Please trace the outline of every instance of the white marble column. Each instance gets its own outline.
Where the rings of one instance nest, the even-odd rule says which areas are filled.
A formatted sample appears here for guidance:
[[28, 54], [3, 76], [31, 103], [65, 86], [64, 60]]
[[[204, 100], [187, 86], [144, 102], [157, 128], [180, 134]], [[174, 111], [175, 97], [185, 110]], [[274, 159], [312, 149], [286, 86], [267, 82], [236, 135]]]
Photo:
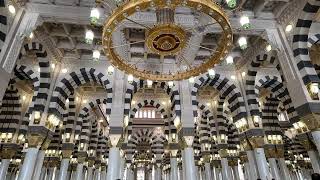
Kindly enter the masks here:
[[53, 166], [52, 168], [51, 166], [48, 170], [47, 175], [47, 180], [53, 180], [54, 170]]
[[125, 159], [122, 157], [120, 157], [120, 162], [119, 173], [119, 177], [117, 178], [122, 179], [124, 175], [125, 165]]
[[[95, 176], [94, 180], [101, 180], [101, 170], [98, 168], [95, 169], [94, 178]], [[105, 179], [104, 178], [104, 180], [105, 180]]]
[[185, 155], [184, 150], [181, 150], [182, 164], [182, 174], [184, 179], [186, 176], [186, 170], [185, 167], [186, 169], [185, 164]]
[[222, 172], [222, 179], [225, 180], [230, 180], [231, 177], [229, 177], [229, 169], [228, 162], [227, 158], [221, 158]]
[[279, 165], [281, 174], [282, 180], [291, 180], [290, 175], [290, 173], [285, 162], [285, 159], [283, 158], [279, 158], [278, 161], [279, 161]]
[[43, 150], [39, 150], [36, 161], [36, 163], [33, 175], [33, 180], [39, 180], [40, 178], [41, 170], [42, 168], [45, 155], [45, 151]]
[[44, 180], [46, 175], [46, 170], [47, 172], [46, 167], [42, 167], [40, 176], [40, 180]]
[[320, 130], [316, 130], [318, 131], [314, 131], [310, 134], [312, 134], [313, 139], [318, 151], [318, 155], [320, 156]]
[[68, 172], [67, 170], [67, 175], [65, 180], [71, 180], [72, 171], [70, 169]]
[[106, 170], [102, 170], [101, 173], [101, 180], [106, 180], [107, 175]]
[[59, 180], [65, 180], [67, 176], [68, 166], [69, 168], [69, 163], [70, 159], [66, 158], [61, 160], [59, 175], [57, 178]]
[[179, 174], [178, 178], [179, 180], [183, 180], [183, 172], [182, 167], [178, 167]]
[[175, 157], [171, 157], [170, 160], [170, 165], [171, 169], [170, 167], [171, 171], [170, 169], [171, 180], [178, 180], [178, 167], [177, 158]]
[[311, 163], [314, 173], [319, 173], [320, 175], [320, 170], [319, 159], [315, 151], [310, 150], [309, 152], [308, 150], [308, 155], [311, 161]]
[[233, 170], [234, 180], [240, 180], [239, 166], [233, 166], [232, 168]]
[[215, 180], [219, 180], [217, 175], [218, 173], [217, 169], [214, 165], [212, 171], [212, 179]]
[[211, 169], [210, 164], [211, 163], [207, 162], [205, 164], [205, 179], [207, 180], [211, 180], [212, 178], [211, 173]]
[[119, 175], [120, 169], [119, 171], [120, 165], [120, 152], [119, 148], [115, 147], [111, 147], [113, 148], [110, 148], [109, 155], [107, 175], [107, 180], [114, 180], [118, 178], [119, 178], [120, 173]]
[[254, 152], [252, 151], [246, 151], [248, 159], [249, 167], [247, 168], [251, 170], [247, 173], [250, 173], [248, 174], [250, 179], [257, 179], [258, 175], [257, 177], [257, 169], [254, 156]]
[[54, 176], [53, 180], [56, 180], [57, 179], [59, 175], [59, 171], [60, 171], [56, 166], [54, 169]]
[[36, 148], [31, 148], [31, 147], [27, 149], [27, 152], [25, 156], [21, 170], [19, 174], [18, 180], [31, 180], [32, 178], [33, 173], [37, 157], [38, 151], [40, 151]]
[[1, 160], [0, 171], [0, 180], [2, 180], [6, 179], [6, 173], [7, 175], [8, 168], [10, 164], [10, 159], [3, 159]]
[[161, 173], [161, 164], [160, 163], [156, 165], [156, 174], [155, 172], [156, 176], [155, 180], [161, 180], [161, 176], [162, 178]]
[[76, 173], [75, 180], [83, 180], [83, 163], [79, 163], [77, 164]]
[[280, 174], [278, 166], [275, 158], [269, 158], [268, 161], [269, 159], [269, 163], [272, 175], [275, 180], [280, 180]]
[[195, 166], [194, 155], [193, 149], [190, 147], [188, 147], [184, 149], [185, 164], [184, 165], [186, 176], [185, 180], [196, 180], [196, 174], [197, 174]]
[[265, 156], [264, 149], [262, 148], [257, 148], [255, 149], [254, 150], [255, 156], [260, 178], [262, 180], [267, 180], [271, 179], [269, 169], [267, 163], [267, 161]]
[[93, 180], [93, 167], [88, 167], [87, 170], [87, 180]]

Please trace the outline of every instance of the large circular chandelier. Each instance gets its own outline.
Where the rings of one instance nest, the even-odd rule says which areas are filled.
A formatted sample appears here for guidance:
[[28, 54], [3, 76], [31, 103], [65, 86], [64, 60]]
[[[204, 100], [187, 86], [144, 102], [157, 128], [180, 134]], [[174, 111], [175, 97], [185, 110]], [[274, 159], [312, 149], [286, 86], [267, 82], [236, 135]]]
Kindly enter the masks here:
[[[111, 64], [121, 70], [136, 77], [147, 80], [160, 81], [169, 81], [187, 79], [191, 77], [199, 75], [206, 72], [216, 64], [223, 60], [229, 52], [233, 45], [233, 40], [232, 29], [226, 14], [219, 4], [211, 0], [130, 0], [116, 8], [106, 21], [104, 25], [102, 41], [104, 51]], [[129, 22], [133, 22], [139, 25], [145, 30], [145, 34], [143, 43], [149, 53], [159, 56], [159, 64], [164, 62], [165, 57], [175, 57], [176, 61], [168, 65], [164, 68], [159, 65], [153, 66], [149, 64], [148, 59], [143, 59], [145, 64], [140, 65], [136, 62], [132, 62], [130, 58], [124, 56], [117, 50], [121, 45], [114, 43], [114, 34], [117, 30], [125, 21]], [[210, 51], [210, 56], [200, 62], [189, 63], [183, 55], [187, 46], [192, 46], [192, 44], [188, 44], [191, 35], [196, 29], [205, 28], [210, 25], [217, 25], [221, 31], [217, 37], [217, 43], [214, 49], [209, 48], [198, 45], [198, 48], [203, 48]], [[197, 27], [186, 27], [182, 24], [176, 22], [175, 16], [177, 8], [187, 8], [194, 12], [206, 17], [210, 20], [207, 24]], [[155, 12], [156, 16], [156, 23], [151, 26], [146, 25], [140, 22], [135, 22], [131, 17], [136, 13], [142, 12]], [[139, 43], [141, 42], [129, 42], [129, 44]]]

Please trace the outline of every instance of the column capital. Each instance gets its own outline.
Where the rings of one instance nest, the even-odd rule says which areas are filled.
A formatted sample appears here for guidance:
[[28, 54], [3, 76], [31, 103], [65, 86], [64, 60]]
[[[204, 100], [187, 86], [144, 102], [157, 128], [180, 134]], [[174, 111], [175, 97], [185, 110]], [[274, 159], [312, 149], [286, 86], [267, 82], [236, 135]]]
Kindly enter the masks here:
[[218, 151], [218, 152], [221, 158], [227, 158], [228, 156], [228, 149], [221, 149], [219, 150]]
[[80, 163], [84, 163], [87, 158], [87, 152], [83, 151], [79, 152], [77, 154], [77, 162]]
[[202, 156], [205, 163], [210, 163], [211, 157], [209, 154], [204, 155]]
[[[117, 147], [119, 142], [121, 138], [121, 134], [111, 134], [109, 135], [110, 139], [110, 143], [112, 147]], [[111, 127], [110, 131], [112, 129]]]
[[235, 158], [231, 159], [229, 159], [228, 162], [229, 166], [233, 167], [238, 165], [238, 160]]
[[284, 149], [283, 145], [281, 146], [276, 147], [276, 145], [271, 146], [273, 147], [265, 147], [264, 150], [265, 148], [265, 153], [267, 158], [283, 158], [284, 156]]
[[243, 164], [250, 161], [248, 161], [247, 153], [245, 152], [240, 152], [239, 154], [240, 162]]
[[28, 146], [31, 147], [36, 148], [40, 146], [41, 146], [43, 150], [47, 149], [50, 143], [53, 136], [53, 133], [46, 128], [42, 126], [29, 126], [27, 138], [28, 140]]
[[307, 151], [316, 150], [316, 148], [314, 144], [313, 145], [313, 141], [312, 143], [308, 138], [306, 138], [300, 141], [303, 146], [306, 150]]
[[[320, 115], [315, 113], [311, 113], [307, 114], [303, 116], [302, 115], [300, 119], [301, 121], [308, 129], [304, 129], [307, 131], [307, 130], [316, 131], [320, 131]], [[303, 130], [303, 126], [301, 129]]]
[[172, 158], [176, 158], [178, 150], [170, 150], [170, 154]]
[[183, 139], [184, 141], [186, 146], [188, 147], [192, 147], [193, 143], [194, 137], [193, 135], [186, 135], [182, 137], [184, 138]]
[[264, 136], [253, 136], [248, 138], [251, 145], [254, 149], [257, 148], [262, 148], [264, 146], [265, 142], [264, 140], [265, 140]]
[[4, 144], [1, 150], [0, 154], [0, 158], [3, 159], [12, 159], [12, 158], [16, 153], [19, 146], [16, 144]]
[[95, 165], [95, 160], [94, 159], [89, 157], [87, 161], [88, 163], [88, 167], [93, 167], [94, 163]]

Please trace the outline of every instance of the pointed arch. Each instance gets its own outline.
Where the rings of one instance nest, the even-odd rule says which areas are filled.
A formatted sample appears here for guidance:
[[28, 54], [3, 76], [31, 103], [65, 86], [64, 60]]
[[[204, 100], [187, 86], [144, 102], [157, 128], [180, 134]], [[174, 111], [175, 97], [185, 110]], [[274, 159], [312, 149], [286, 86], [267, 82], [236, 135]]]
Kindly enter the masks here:
[[9, 84], [9, 85], [6, 90], [3, 98], [1, 106], [0, 118], [0, 122], [1, 128], [0, 126], [0, 131], [4, 133], [12, 133], [12, 137], [14, 134], [19, 132], [19, 128], [22, 131], [27, 131], [26, 126], [22, 124], [21, 119], [21, 108], [22, 106], [19, 93], [17, 88], [16, 88], [14, 84]]
[[236, 85], [227, 78], [217, 73], [211, 79], [208, 74], [205, 74], [199, 77], [194, 84], [191, 91], [191, 94], [193, 110], [194, 117], [197, 117], [197, 104], [198, 104], [196, 96], [199, 89], [204, 86], [207, 85], [212, 87], [219, 91], [220, 95], [224, 97], [225, 97], [229, 104], [231, 112], [235, 121], [242, 118], [242, 117], [246, 117], [246, 111], [244, 101], [239, 89]]
[[50, 88], [51, 75], [50, 68], [50, 61], [47, 52], [42, 44], [37, 42], [31, 42], [23, 45], [20, 52], [19, 57], [20, 58], [28, 52], [34, 52], [37, 58], [39, 66], [39, 85], [36, 91], [36, 96], [33, 107], [35, 111], [36, 110], [42, 112], [44, 111], [46, 102], [47, 102], [49, 95], [48, 95]]
[[[171, 118], [169, 122], [170, 132], [173, 133], [177, 133], [176, 127], [174, 125], [174, 119], [177, 117], [181, 117], [181, 105], [179, 92], [177, 86], [174, 86], [170, 88], [166, 82], [160, 82], [160, 86], [166, 93], [170, 98], [171, 102], [171, 113], [169, 117]], [[133, 96], [136, 92], [147, 84], [144, 80], [135, 79], [131, 84], [127, 82], [127, 88], [125, 96], [124, 114], [125, 116], [129, 116], [130, 111], [131, 107], [131, 103]], [[130, 134], [132, 129], [128, 129], [128, 133]], [[168, 133], [168, 131], [165, 132]], [[158, 82], [153, 82], [156, 83]]]
[[8, 20], [7, 15], [8, 17], [8, 12], [6, 4], [6, 0], [0, 0], [0, 53], [5, 42], [8, 31]]
[[100, 72], [93, 68], [82, 68], [77, 71], [74, 71], [70, 73], [63, 78], [62, 79], [55, 88], [52, 97], [50, 101], [49, 109], [49, 113], [53, 114], [62, 119], [63, 111], [65, 108], [65, 102], [66, 100], [74, 90], [78, 88], [79, 86], [88, 82], [96, 82], [103, 86], [107, 92], [107, 99], [106, 97], [107, 105], [107, 114], [111, 114], [112, 94], [112, 86], [109, 80], [106, 75]]
[[130, 112], [130, 117], [128, 130], [128, 134], [131, 134], [132, 132], [132, 124], [133, 126], [132, 118], [136, 117], [135, 116], [135, 115], [139, 109], [145, 106], [150, 105], [156, 108], [162, 115], [164, 120], [164, 124], [165, 134], [169, 134], [169, 132], [171, 129], [175, 129], [173, 122], [170, 122], [170, 126], [168, 121], [169, 117], [169, 114], [167, 110], [166, 112], [166, 107], [157, 100], [144, 99], [140, 100], [133, 105], [132, 106]]
[[[281, 82], [277, 76], [265, 76], [260, 79], [256, 80], [255, 89], [255, 96], [257, 103], [258, 101], [257, 96], [259, 93], [261, 88], [265, 88], [269, 90], [271, 90], [270, 91], [274, 97], [278, 98], [282, 102], [283, 106], [286, 111], [288, 115], [288, 117], [291, 123], [292, 124], [299, 121], [299, 117], [296, 111], [291, 98], [289, 92], [282, 82]], [[260, 114], [259, 105], [257, 110], [256, 108], [255, 111], [258, 111], [260, 116]]]
[[312, 82], [320, 82], [320, 80], [312, 64], [309, 56], [308, 43], [308, 38], [311, 25], [312, 25], [313, 19], [315, 15], [318, 11], [320, 7], [320, 2], [317, 0], [307, 0], [307, 1], [302, 10], [302, 12], [300, 16], [297, 21], [296, 26], [294, 30], [293, 41], [293, 53], [302, 79], [305, 85], [307, 85]]

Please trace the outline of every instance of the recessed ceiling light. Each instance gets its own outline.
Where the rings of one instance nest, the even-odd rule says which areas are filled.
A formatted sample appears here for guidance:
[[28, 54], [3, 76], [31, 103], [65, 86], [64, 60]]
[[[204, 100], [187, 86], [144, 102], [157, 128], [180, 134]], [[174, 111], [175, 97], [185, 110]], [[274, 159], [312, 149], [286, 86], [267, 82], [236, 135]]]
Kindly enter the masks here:
[[294, 27], [290, 24], [286, 26], [285, 31], [287, 32], [291, 32], [293, 28]]
[[233, 62], [233, 57], [232, 56], [228, 56], [226, 59], [227, 64], [232, 64]]
[[16, 13], [16, 9], [15, 8], [11, 3], [8, 7], [8, 9], [11, 14], [15, 14]]
[[68, 70], [65, 68], [63, 70], [62, 68], [62, 73], [67, 73]]

